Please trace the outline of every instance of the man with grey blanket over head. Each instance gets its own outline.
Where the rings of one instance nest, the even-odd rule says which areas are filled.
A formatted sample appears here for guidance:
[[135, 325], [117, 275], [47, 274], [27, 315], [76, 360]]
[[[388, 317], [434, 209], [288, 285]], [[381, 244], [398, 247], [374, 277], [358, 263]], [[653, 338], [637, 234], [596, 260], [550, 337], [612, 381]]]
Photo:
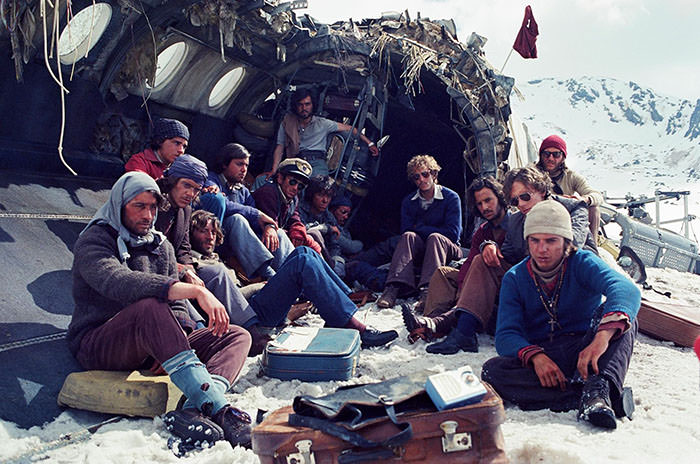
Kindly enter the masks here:
[[[112, 187], [108, 202], [101, 207], [80, 235], [74, 246], [73, 279], [73, 294], [75, 306], [67, 337], [71, 352], [85, 369], [126, 370], [161, 367], [187, 398], [182, 409], [168, 413], [164, 419], [176, 435], [197, 440], [224, 438], [233, 446], [250, 444], [250, 416], [231, 406], [224, 394], [237, 378], [245, 361], [252, 340], [243, 328], [231, 325], [225, 308], [206, 287], [178, 281], [177, 264], [172, 245], [153, 227], [162, 198], [156, 182], [143, 172], [127, 172]], [[195, 330], [182, 300], [194, 298], [209, 317], [209, 327]]]

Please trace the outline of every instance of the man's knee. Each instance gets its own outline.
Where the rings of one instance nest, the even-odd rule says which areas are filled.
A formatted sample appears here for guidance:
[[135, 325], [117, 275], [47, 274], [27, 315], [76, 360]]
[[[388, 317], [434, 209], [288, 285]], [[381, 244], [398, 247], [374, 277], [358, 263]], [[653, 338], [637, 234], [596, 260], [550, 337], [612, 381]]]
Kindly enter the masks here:
[[411, 231], [405, 231], [400, 237], [399, 241], [401, 242], [405, 242], [412, 243], [419, 239], [419, 235], [415, 232]]
[[429, 235], [426, 241], [426, 247], [435, 246], [439, 245], [447, 241], [449, 241], [449, 239], [440, 233], [434, 232]]

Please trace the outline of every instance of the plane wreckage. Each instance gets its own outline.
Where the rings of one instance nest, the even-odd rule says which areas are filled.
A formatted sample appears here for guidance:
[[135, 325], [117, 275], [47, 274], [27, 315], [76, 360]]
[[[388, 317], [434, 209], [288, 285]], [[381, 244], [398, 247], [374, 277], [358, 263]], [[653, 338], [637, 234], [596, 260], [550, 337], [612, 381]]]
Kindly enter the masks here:
[[317, 96], [316, 113], [354, 126], [376, 142], [389, 134], [379, 157], [368, 156], [367, 148], [345, 133], [333, 138], [328, 150], [330, 172], [358, 206], [352, 233], [370, 244], [398, 231], [400, 199], [413, 187], [405, 180], [405, 164], [414, 154], [429, 153], [442, 164], [441, 183], [461, 193], [478, 173], [495, 174], [514, 149], [509, 100], [515, 79], [501, 75], [486, 61], [482, 47], [486, 39], [475, 34], [460, 43], [453, 20], [432, 20], [404, 13], [386, 13], [380, 18], [322, 24], [300, 12], [306, 1], [244, 0], [131, 0], [85, 1], [3, 0], [0, 4], [0, 45], [6, 65], [0, 66], [0, 239], [2, 268], [16, 276], [5, 281], [0, 353], [7, 374], [0, 378], [0, 390], [9, 400], [0, 405], [0, 417], [28, 428], [57, 416], [56, 396], [66, 373], [79, 368], [65, 348], [63, 337], [72, 312], [71, 279], [72, 246], [88, 219], [106, 198], [110, 186], [123, 171], [125, 160], [148, 145], [152, 121], [159, 116], [181, 120], [190, 128], [189, 153], [209, 162], [223, 144], [236, 141], [250, 149], [252, 174], [269, 170], [276, 128], [289, 107], [289, 96], [296, 88], [307, 87]]

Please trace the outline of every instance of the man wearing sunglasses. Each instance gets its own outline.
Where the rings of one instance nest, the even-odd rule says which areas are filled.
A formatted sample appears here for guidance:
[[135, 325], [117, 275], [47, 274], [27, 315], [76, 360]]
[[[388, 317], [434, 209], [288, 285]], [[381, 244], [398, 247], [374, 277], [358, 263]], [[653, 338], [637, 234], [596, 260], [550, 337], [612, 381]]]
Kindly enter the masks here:
[[603, 201], [603, 195], [589, 186], [584, 177], [571, 170], [566, 166], [567, 148], [565, 141], [557, 135], [550, 135], [542, 141], [539, 152], [540, 159], [536, 165], [542, 172], [546, 172], [552, 181], [552, 190], [555, 194], [583, 199], [588, 207], [590, 228], [593, 236], [597, 236], [600, 223], [600, 215], [599, 206]]
[[[401, 209], [401, 236], [394, 252], [384, 291], [377, 301], [377, 307], [388, 308], [394, 306], [396, 298], [401, 294], [407, 295], [418, 289], [424, 299], [430, 279], [437, 268], [453, 260], [462, 258], [462, 251], [458, 244], [462, 229], [461, 200], [455, 192], [437, 183], [437, 176], [441, 168], [433, 157], [428, 155], [416, 155], [407, 163], [407, 177], [418, 189], [403, 199]], [[416, 283], [416, 271], [421, 274]]]
[[443, 354], [454, 354], [463, 351], [478, 352], [477, 332], [485, 330], [491, 331], [495, 321], [493, 317], [494, 309], [499, 293], [502, 278], [508, 269], [526, 257], [528, 250], [523, 231], [526, 216], [535, 205], [546, 199], [551, 198], [563, 205], [569, 213], [572, 225], [574, 245], [597, 253], [597, 249], [589, 228], [586, 204], [582, 201], [551, 194], [551, 181], [547, 175], [533, 166], [509, 170], [504, 181], [504, 194], [510, 201], [511, 206], [517, 207], [518, 211], [509, 217], [506, 236], [501, 247], [494, 242], [483, 242], [480, 247], [481, 253], [475, 257], [470, 266], [459, 293], [454, 309], [435, 317], [414, 317], [406, 323], [411, 332], [421, 328], [426, 338], [437, 337], [449, 331], [445, 339], [428, 347], [427, 352]]
[[312, 170], [311, 166], [307, 161], [300, 158], [287, 158], [281, 162], [274, 177], [265, 184], [253, 192], [253, 198], [258, 209], [276, 221], [277, 227], [284, 229], [294, 246], [307, 246], [321, 254], [321, 246], [306, 233], [306, 228], [301, 220], [297, 209], [300, 201], [300, 195], [308, 184]]

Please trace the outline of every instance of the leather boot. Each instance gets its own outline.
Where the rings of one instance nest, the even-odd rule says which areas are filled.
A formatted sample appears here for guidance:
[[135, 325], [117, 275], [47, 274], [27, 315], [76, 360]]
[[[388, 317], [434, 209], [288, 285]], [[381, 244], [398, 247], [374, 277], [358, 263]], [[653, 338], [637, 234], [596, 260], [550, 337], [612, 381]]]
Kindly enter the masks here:
[[225, 438], [234, 448], [239, 445], [250, 449], [251, 441], [251, 419], [248, 414], [229, 405], [226, 405], [213, 415], [212, 420], [222, 428]]
[[460, 332], [455, 327], [447, 336], [443, 341], [431, 344], [426, 347], [426, 352], [437, 354], [455, 354], [462, 350], [468, 352], [478, 352], [478, 342], [476, 334], [467, 335]]
[[247, 329], [251, 336], [252, 340], [251, 346], [247, 357], [254, 357], [262, 353], [266, 347], [267, 343], [273, 339], [270, 334], [257, 324], [254, 324]]
[[593, 375], [588, 378], [584, 384], [577, 419], [580, 420], [585, 420], [598, 427], [609, 429], [615, 429], [617, 424], [615, 414], [611, 406], [610, 397], [610, 389], [608, 380], [599, 375]]
[[430, 317], [419, 316], [413, 313], [408, 304], [402, 304], [401, 306], [403, 321], [409, 333], [408, 339], [410, 343], [414, 343], [419, 339], [430, 341], [447, 335], [455, 326], [457, 322], [457, 315], [456, 311], [452, 310], [438, 316]]
[[394, 306], [398, 295], [399, 289], [398, 285], [388, 284], [385, 288], [382, 294], [376, 302], [377, 307], [386, 309]]

